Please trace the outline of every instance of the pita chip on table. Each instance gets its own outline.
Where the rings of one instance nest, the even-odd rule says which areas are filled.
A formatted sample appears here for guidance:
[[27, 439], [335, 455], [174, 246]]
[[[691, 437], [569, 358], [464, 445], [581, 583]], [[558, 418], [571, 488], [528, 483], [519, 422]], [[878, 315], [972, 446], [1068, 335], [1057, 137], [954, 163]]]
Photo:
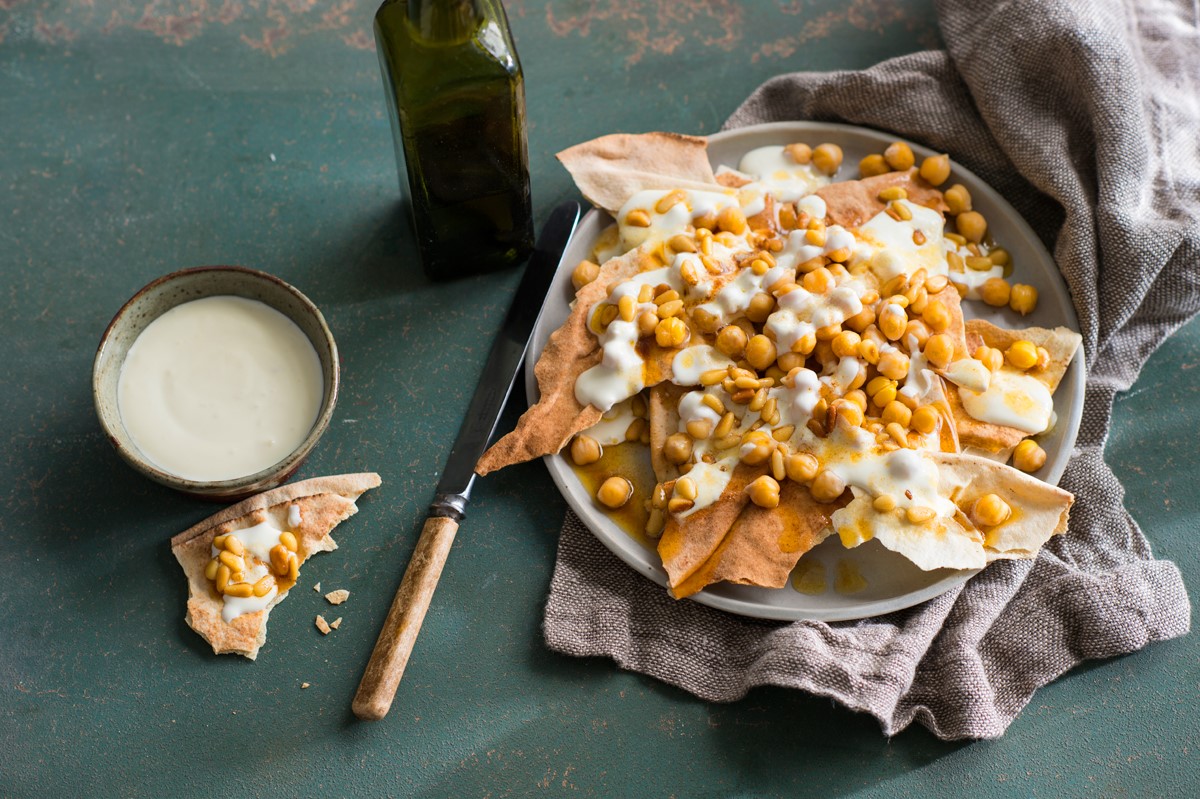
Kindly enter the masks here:
[[172, 550], [188, 579], [187, 623], [212, 646], [215, 654], [235, 653], [254, 660], [266, 638], [267, 619], [272, 608], [285, 598], [298, 579], [300, 566], [312, 555], [338, 548], [330, 534], [336, 526], [357, 512], [356, 500], [365, 492], [380, 485], [380, 476], [372, 472], [314, 478], [286, 485], [249, 498], [223, 510], [171, 539]]

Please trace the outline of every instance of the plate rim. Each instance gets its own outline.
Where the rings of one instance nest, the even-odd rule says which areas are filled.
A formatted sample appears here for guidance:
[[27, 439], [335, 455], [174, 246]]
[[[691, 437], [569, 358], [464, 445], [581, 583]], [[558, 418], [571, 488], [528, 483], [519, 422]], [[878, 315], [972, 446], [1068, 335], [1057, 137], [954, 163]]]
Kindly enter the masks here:
[[[788, 608], [717, 593], [706, 588], [686, 598], [701, 604], [748, 618], [782, 621], [812, 620], [825, 622], [862, 620], [912, 608], [963, 585], [983, 569], [954, 571], [925, 587], [897, 596], [823, 610]], [[665, 569], [645, 557], [650, 552], [639, 541], [604, 517], [591, 501], [585, 501], [580, 485], [569, 485], [567, 480], [576, 476], [560, 452], [542, 457], [553, 483], [588, 531], [629, 567], [664, 588], [668, 587]], [[1069, 289], [1053, 256], [1029, 224], [1003, 196], [972, 171], [955, 162], [954, 174], [972, 184], [971, 193], [1004, 210], [1006, 219], [1030, 243], [1038, 256], [1053, 268], [1039, 271], [1039, 275], [1053, 283], [1068, 317], [1064, 325], [1078, 332], [1079, 323]], [[797, 120], [770, 122], [719, 131], [704, 138], [719, 145], [729, 140], [786, 131], [831, 132], [871, 138], [882, 144], [898, 141], [907, 142], [919, 158], [935, 154], [934, 150], [891, 133], [866, 126]], [[1044, 481], [1057, 486], [1074, 449], [1082, 418], [1086, 372], [1084, 352], [1081, 345], [1059, 385], [1071, 387], [1065, 433], [1055, 452], [1055, 460]], [[539, 396], [534, 370], [541, 348], [528, 351], [525, 366], [526, 399], [531, 406]], [[580, 221], [574, 237], [582, 236], [589, 227], [608, 224], [612, 217], [593, 206]], [[561, 290], [571, 271], [565, 250], [546, 301]], [[540, 317], [531, 339], [544, 346], [544, 317]], [[618, 530], [615, 536], [604, 530], [604, 522]], [[721, 583], [725, 590], [738, 587]]]

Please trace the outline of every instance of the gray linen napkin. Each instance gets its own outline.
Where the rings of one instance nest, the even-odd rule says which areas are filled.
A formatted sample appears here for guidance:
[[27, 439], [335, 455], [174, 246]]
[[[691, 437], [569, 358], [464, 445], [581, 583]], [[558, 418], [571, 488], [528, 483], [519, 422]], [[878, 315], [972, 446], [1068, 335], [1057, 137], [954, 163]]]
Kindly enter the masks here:
[[1188, 632], [1189, 600], [1175, 565], [1153, 558], [1147, 540], [1123, 507], [1123, 488], [1102, 458], [1115, 393], [1130, 388], [1145, 360], [1161, 341], [1200, 309], [1200, 21], [1188, 0], [1039, 0], [945, 2], [939, 4], [940, 26], [948, 48], [886, 61], [864, 72], [800, 73], [778, 77], [761, 86], [727, 122], [727, 127], [794, 118], [843, 121], [888, 130], [947, 153], [989, 182], [1014, 204], [1053, 250], [1075, 300], [1089, 368], [1083, 426], [1061, 486], [1076, 494], [1069, 533], [1054, 539], [1034, 561], [995, 563], [963, 587], [910, 610], [854, 623], [773, 623], [741, 618], [686, 601], [678, 602], [616, 559], [570, 514], [564, 524], [545, 617], [545, 636], [551, 649], [574, 655], [602, 655], [709, 700], [730, 701], [763, 684], [800, 688], [875, 715], [890, 736], [916, 720], [944, 739], [1000, 736], [1036, 690], [1085, 659], [1115, 656]]

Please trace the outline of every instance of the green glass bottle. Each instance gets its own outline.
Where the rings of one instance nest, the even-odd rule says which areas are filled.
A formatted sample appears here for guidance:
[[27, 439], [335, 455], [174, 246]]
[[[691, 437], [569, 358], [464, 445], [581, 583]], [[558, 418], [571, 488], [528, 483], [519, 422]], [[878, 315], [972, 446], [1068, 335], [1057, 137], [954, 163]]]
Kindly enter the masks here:
[[401, 184], [407, 184], [413, 222], [425, 273], [435, 280], [492, 270], [521, 263], [533, 247], [533, 234], [526, 134], [523, 75], [500, 0], [385, 0], [375, 15], [374, 26], [394, 137]]

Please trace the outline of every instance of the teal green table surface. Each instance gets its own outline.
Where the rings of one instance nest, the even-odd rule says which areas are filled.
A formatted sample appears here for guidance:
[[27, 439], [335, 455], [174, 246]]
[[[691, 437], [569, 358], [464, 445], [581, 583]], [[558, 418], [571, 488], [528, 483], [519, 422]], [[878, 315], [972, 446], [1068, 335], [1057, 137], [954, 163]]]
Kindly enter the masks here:
[[[3, 445], [0, 466], [0, 797], [146, 796], [371, 797], [627, 796], [1099, 797], [1200, 795], [1200, 645], [1193, 636], [1078, 669], [1040, 692], [1002, 740], [945, 744], [917, 726], [887, 740], [873, 720], [796, 691], [759, 689], [735, 704], [713, 705], [600, 660], [571, 659], [547, 651], [541, 637], [541, 616], [565, 505], [539, 462], [481, 480], [390, 715], [378, 724], [354, 721], [349, 702], [418, 533], [426, 504], [518, 275], [514, 271], [433, 286], [421, 276], [404, 221], [366, 2], [0, 0], [0, 337], [6, 356], [0, 388]], [[183, 622], [186, 588], [167, 539], [215, 510], [145, 481], [120, 462], [100, 432], [90, 398], [91, 356], [108, 319], [137, 288], [162, 273], [199, 264], [241, 264], [268, 270], [297, 285], [323, 309], [343, 352], [343, 390], [332, 427], [298, 476], [376, 469], [385, 482], [335, 534], [342, 547], [305, 565], [300, 587], [272, 613], [269, 638], [256, 663], [212, 652]], [[931, 3], [878, 0], [738, 3], [715, 0], [515, 0], [507, 5], [526, 74], [535, 210], [539, 219], [575, 190], [552, 153], [600, 133], [656, 129], [711, 133], [759, 82], [780, 71], [853, 69], [939, 42]], [[1119, 399], [1107, 458], [1127, 486], [1126, 502], [1161, 556], [1176, 560], [1191, 587], [1200, 585], [1199, 491], [1200, 325], [1191, 324], [1162, 346], [1133, 390]], [[344, 616], [342, 628], [326, 638], [312, 624], [316, 613]], [[351, 591], [336, 613], [310, 587]]]

